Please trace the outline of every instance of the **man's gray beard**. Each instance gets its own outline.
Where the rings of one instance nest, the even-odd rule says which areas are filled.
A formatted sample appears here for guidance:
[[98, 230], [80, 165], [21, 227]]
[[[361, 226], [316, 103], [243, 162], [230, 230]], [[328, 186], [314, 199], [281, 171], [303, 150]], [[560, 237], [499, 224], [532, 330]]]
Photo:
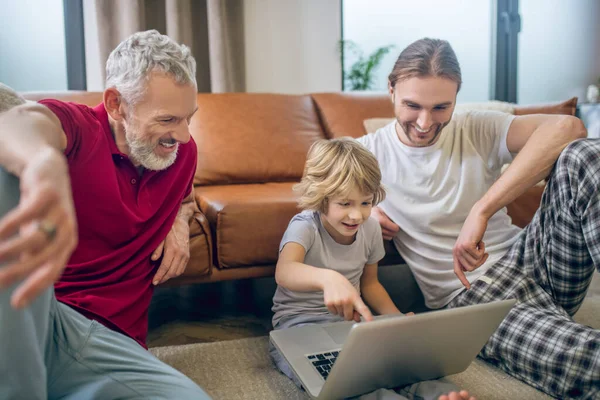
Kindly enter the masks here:
[[174, 144], [177, 148], [166, 157], [161, 157], [154, 153], [155, 147], [160, 145], [153, 146], [143, 141], [136, 139], [131, 140], [127, 138], [126, 139], [129, 149], [129, 155], [132, 160], [140, 164], [145, 168], [149, 170], [158, 171], [166, 169], [172, 165], [175, 161], [178, 153], [178, 144]]

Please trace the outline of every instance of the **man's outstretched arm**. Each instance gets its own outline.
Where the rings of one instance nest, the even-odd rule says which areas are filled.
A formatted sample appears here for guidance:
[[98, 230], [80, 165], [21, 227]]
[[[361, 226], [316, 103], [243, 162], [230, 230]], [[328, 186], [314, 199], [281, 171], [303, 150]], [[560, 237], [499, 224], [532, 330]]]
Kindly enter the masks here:
[[454, 271], [463, 284], [469, 289], [470, 285], [464, 274], [465, 271], [471, 271], [482, 265], [487, 259], [485, 245], [482, 241], [489, 218], [548, 175], [563, 149], [573, 141], [587, 136], [587, 132], [582, 122], [578, 118], [570, 116], [548, 115], [530, 115], [516, 117], [510, 126], [507, 137], [507, 145], [509, 152], [518, 154], [509, 167], [478, 202], [474, 205], [465, 222], [453, 250], [454, 264]]
[[11, 172], [19, 176], [27, 163], [36, 155], [45, 151], [52, 151], [61, 156], [66, 147], [67, 141], [66, 136], [57, 117], [46, 107], [37, 103], [27, 102], [8, 86], [0, 84], [0, 164]]
[[11, 88], [7, 86], [0, 82], [0, 113], [10, 110], [12, 108], [26, 103], [26, 100]]
[[0, 271], [0, 290], [20, 281], [24, 281], [15, 291], [11, 299], [13, 307], [24, 307], [59, 278], [77, 242], [77, 228], [66, 159], [63, 154], [67, 141], [59, 120], [48, 108], [38, 104], [25, 102], [16, 92], [4, 85], [0, 85], [0, 135], [0, 166], [20, 178], [21, 199], [19, 206], [0, 219], [0, 262], [7, 263]]
[[587, 136], [587, 131], [581, 120], [573, 116], [543, 115], [517, 116], [509, 128], [507, 139], [507, 147], [510, 152], [517, 155], [508, 168], [480, 201], [478, 205], [484, 213], [490, 216], [511, 202], [541, 180], [547, 177], [562, 151], [569, 143]]

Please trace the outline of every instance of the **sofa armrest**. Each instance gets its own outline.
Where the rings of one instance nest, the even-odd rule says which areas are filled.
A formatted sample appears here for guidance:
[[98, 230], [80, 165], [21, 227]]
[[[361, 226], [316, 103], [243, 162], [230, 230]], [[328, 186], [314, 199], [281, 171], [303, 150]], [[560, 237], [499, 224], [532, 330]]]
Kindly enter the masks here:
[[212, 263], [213, 255], [213, 243], [211, 231], [208, 221], [206, 217], [200, 210], [194, 212], [194, 214], [190, 222], [190, 243], [192, 239], [201, 236], [206, 236], [206, 243], [207, 243], [209, 259], [210, 259]]

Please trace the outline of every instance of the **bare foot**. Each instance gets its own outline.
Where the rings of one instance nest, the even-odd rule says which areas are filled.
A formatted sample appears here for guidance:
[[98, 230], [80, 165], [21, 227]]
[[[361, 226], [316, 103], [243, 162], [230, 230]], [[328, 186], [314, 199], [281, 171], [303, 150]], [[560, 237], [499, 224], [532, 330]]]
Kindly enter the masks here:
[[468, 392], [464, 390], [463, 390], [459, 392], [451, 392], [446, 395], [444, 395], [440, 396], [438, 400], [476, 400], [476, 398], [472, 396], [470, 396]]

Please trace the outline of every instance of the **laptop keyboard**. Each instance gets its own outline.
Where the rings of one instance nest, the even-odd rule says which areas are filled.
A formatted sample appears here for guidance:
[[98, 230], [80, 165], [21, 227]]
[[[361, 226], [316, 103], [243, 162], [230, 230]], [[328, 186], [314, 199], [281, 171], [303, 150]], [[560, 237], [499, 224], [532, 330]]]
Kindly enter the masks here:
[[312, 354], [306, 356], [313, 366], [322, 377], [325, 380], [328, 376], [331, 369], [337, 358], [340, 353], [340, 350], [331, 351], [322, 353]]

